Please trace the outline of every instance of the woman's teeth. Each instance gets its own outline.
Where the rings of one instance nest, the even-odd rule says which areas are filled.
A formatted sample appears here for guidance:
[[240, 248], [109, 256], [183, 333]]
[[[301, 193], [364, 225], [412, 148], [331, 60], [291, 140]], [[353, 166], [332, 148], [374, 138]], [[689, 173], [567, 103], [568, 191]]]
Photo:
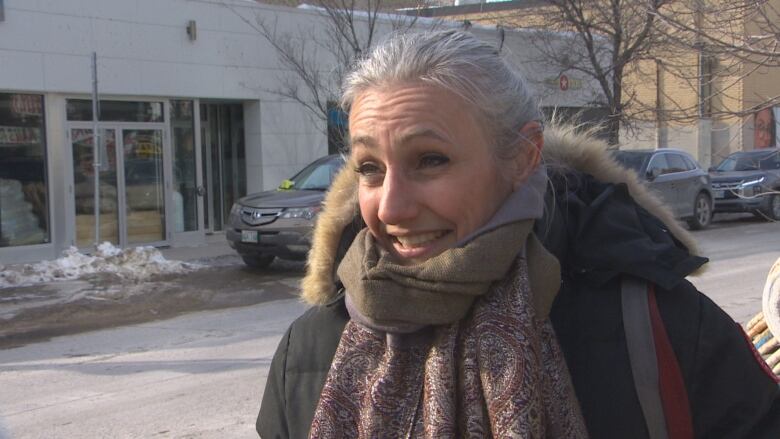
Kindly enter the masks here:
[[441, 237], [447, 233], [447, 231], [437, 231], [439, 232], [434, 232], [405, 236], [395, 236], [395, 238], [403, 247], [407, 248], [418, 247], [429, 242], [437, 239]]

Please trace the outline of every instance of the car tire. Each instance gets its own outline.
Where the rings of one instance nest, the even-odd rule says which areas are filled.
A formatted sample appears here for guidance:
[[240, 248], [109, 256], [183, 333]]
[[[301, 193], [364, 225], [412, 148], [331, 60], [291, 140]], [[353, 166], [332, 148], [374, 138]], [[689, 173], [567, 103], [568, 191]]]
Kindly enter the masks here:
[[248, 266], [252, 268], [260, 269], [268, 267], [273, 261], [275, 257], [272, 255], [262, 255], [258, 256], [242, 256], [244, 263]]
[[770, 199], [766, 211], [763, 211], [761, 217], [762, 217], [770, 221], [776, 221], [780, 220], [780, 194], [772, 194]]
[[711, 222], [713, 214], [713, 208], [711, 199], [706, 193], [700, 192], [695, 199], [693, 216], [687, 220], [690, 229], [695, 230], [700, 230], [709, 226]]

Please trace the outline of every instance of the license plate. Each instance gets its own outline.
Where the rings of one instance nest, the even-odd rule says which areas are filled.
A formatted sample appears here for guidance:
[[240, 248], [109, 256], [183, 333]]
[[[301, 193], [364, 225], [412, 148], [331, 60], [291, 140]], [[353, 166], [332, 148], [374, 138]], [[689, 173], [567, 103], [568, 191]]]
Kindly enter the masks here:
[[721, 190], [718, 190], [714, 191], [714, 197], [717, 198], [724, 198], [725, 196], [725, 191]]
[[257, 231], [249, 230], [242, 230], [241, 235], [241, 241], [247, 243], [258, 243], [258, 233]]

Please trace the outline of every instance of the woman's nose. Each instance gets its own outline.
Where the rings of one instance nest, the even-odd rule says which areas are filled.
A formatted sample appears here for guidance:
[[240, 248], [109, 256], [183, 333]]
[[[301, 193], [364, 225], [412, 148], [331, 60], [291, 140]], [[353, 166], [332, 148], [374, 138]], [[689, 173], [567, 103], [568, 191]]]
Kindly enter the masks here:
[[417, 214], [417, 206], [416, 195], [413, 186], [402, 173], [394, 172], [388, 172], [385, 176], [382, 187], [381, 199], [379, 204], [378, 217], [384, 224], [400, 225], [414, 218]]

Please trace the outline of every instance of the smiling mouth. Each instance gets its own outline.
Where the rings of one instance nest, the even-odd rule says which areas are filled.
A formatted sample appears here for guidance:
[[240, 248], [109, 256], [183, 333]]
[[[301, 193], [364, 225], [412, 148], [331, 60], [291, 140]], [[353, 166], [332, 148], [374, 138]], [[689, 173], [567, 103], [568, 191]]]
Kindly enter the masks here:
[[411, 249], [423, 247], [432, 242], [448, 234], [450, 232], [445, 230], [446, 231], [440, 231], [404, 236], [392, 236], [394, 242], [395, 242], [405, 249]]

